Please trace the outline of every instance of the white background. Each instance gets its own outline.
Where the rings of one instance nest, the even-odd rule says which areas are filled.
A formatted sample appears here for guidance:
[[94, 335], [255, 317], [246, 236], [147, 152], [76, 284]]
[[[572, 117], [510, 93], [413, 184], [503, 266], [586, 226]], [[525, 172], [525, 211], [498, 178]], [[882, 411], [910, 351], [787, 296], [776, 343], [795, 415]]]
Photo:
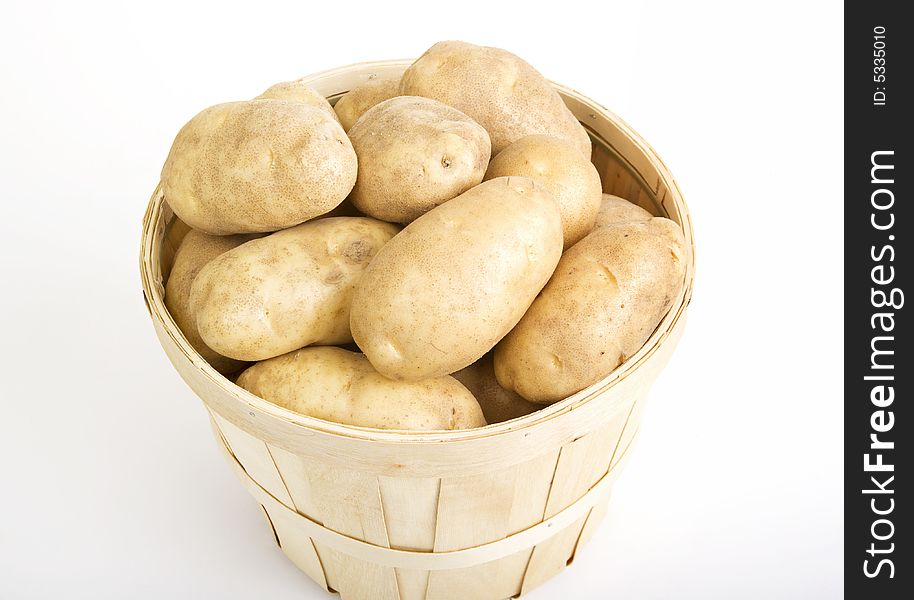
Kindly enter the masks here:
[[571, 568], [528, 597], [542, 599], [753, 598], [833, 598], [842, 595], [842, 268], [843, 16], [834, 2], [595, 2], [589, 5], [492, 2], [224, 2], [184, 2], [5, 3], [0, 24], [0, 135], [2, 304], [0, 330], [0, 598], [322, 598], [323, 594], [276, 550], [258, 509], [218, 455], [202, 405], [180, 380], [158, 345], [141, 299], [137, 262], [141, 217], [174, 134], [197, 111], [216, 102], [252, 97], [273, 83], [357, 61], [416, 56], [437, 40], [455, 38], [511, 49], [555, 80], [580, 90], [620, 114], [653, 145], [673, 170], [693, 213], [698, 249], [698, 274], [687, 331], [674, 358], [654, 388], [639, 443], [615, 491], [609, 518]]

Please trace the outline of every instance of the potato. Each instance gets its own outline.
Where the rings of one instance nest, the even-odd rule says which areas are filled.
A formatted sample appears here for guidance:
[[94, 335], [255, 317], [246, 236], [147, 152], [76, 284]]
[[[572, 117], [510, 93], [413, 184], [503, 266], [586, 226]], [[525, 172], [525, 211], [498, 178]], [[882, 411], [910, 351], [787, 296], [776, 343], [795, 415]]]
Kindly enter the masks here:
[[437, 206], [455, 197], [481, 182], [486, 171], [491, 149], [488, 135], [484, 129], [461, 112], [431, 99], [409, 96], [401, 96], [384, 101], [368, 110], [350, 130], [349, 135], [358, 158], [358, 176], [350, 198], [356, 208], [367, 215], [390, 222], [408, 223]]
[[685, 250], [682, 231], [674, 222], [660, 217], [644, 222], [632, 222], [606, 226], [596, 230], [564, 253], [553, 276], [517, 326], [495, 347], [494, 364], [497, 380], [506, 389], [513, 390], [529, 401], [541, 403], [556, 402], [600, 380], [640, 348], [672, 305], [673, 299], [683, 280]]
[[414, 381], [452, 373], [473, 363], [495, 345], [519, 320], [552, 273], [560, 257], [562, 245], [561, 219], [556, 200], [540, 185], [525, 177], [497, 178], [481, 184], [413, 221], [378, 253], [358, 283], [352, 304], [351, 323], [353, 338], [379, 373], [394, 379]]
[[377, 251], [398, 232], [397, 226], [363, 217], [336, 217], [316, 220], [254, 240], [216, 258], [200, 271], [191, 288], [191, 310], [196, 316], [197, 328], [204, 342], [217, 352], [235, 359], [253, 361], [269, 358], [312, 344], [338, 344], [352, 341], [349, 326], [349, 312], [354, 286]]
[[510, 144], [524, 136], [534, 134], [546, 134], [565, 139], [574, 144], [589, 161], [591, 154], [591, 143], [587, 132], [566, 106], [557, 92], [547, 80], [530, 65], [518, 57], [502, 49], [478, 46], [460, 41], [438, 42], [430, 48], [406, 70], [401, 79], [399, 93], [436, 99], [463, 112], [484, 127], [490, 135], [493, 155], [499, 153]]
[[167, 202], [181, 219], [194, 228], [216, 235], [273, 231], [295, 225], [328, 212], [342, 202], [354, 185], [357, 172], [356, 155], [342, 127], [323, 110], [297, 102], [263, 99], [215, 105], [199, 113], [178, 133], [162, 171], [162, 188]]
[[334, 106], [336, 114], [345, 131], [348, 132], [360, 117], [369, 109], [383, 101], [398, 96], [399, 78], [375, 78], [353, 88], [339, 99]]
[[364, 427], [411, 430], [450, 430], [480, 427], [486, 424], [482, 411], [471, 393], [452, 377], [442, 377], [414, 383], [397, 382], [384, 377], [377, 372], [363, 355], [333, 347], [312, 347], [299, 350], [252, 365], [239, 376], [237, 385], [266, 400], [295, 412], [330, 421]]
[[278, 83], [272, 86], [255, 99], [267, 99], [282, 100], [298, 102], [317, 108], [326, 113], [339, 123], [339, 118], [333, 108], [325, 97], [317, 91], [299, 80], [295, 80]]
[[505, 176], [519, 176], [528, 177], [541, 184], [556, 197], [561, 211], [564, 240], [564, 248], [568, 248], [591, 232], [601, 204], [602, 186], [598, 172], [592, 163], [581, 155], [573, 144], [565, 140], [545, 135], [531, 135], [519, 139], [500, 152], [490, 163], [485, 176], [485, 180]]
[[235, 373], [245, 366], [245, 363], [220, 355], [207, 346], [198, 333], [195, 314], [190, 310], [190, 297], [191, 285], [201, 269], [218, 256], [252, 239], [251, 235], [214, 236], [195, 230], [189, 230], [177, 250], [172, 269], [165, 288], [165, 304], [175, 323], [182, 332], [190, 345], [216, 370], [224, 374]]
[[647, 221], [653, 218], [652, 214], [639, 206], [620, 197], [603, 193], [602, 198], [602, 202], [593, 227], [597, 228], [612, 224], [635, 221]]
[[487, 354], [471, 365], [451, 375], [466, 387], [476, 398], [483, 412], [487, 423], [492, 424], [506, 421], [526, 415], [539, 410], [542, 406], [527, 401], [514, 392], [506, 390], [498, 384], [495, 376], [491, 352]]

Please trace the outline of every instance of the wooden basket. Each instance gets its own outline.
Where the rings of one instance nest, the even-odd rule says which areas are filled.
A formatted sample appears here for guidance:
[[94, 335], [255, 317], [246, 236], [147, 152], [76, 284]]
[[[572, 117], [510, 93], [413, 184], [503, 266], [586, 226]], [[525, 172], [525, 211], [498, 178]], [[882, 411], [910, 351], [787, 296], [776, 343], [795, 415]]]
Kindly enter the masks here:
[[[527, 416], [478, 429], [439, 433], [382, 431], [327, 422], [282, 409], [239, 388], [211, 368], [189, 345], [164, 307], [163, 289], [177, 245], [188, 228], [173, 215], [158, 189], [151, 200], [142, 227], [141, 272], [144, 295], [158, 337], [171, 362], [208, 409], [216, 438], [235, 472], [261, 506], [279, 545], [288, 558], [328, 592], [338, 592], [344, 600], [505, 599], [528, 591], [568, 566], [604, 516], [611, 488], [636, 435], [648, 388], [671, 354], [682, 331], [693, 282], [694, 251], [689, 213], [673, 178], [651, 147], [614, 114], [573, 90], [556, 86], [568, 106], [590, 132], [594, 143], [593, 161], [602, 177], [604, 191], [627, 198], [655, 214], [668, 217], [683, 226], [686, 242], [686, 277], [673, 306], [644, 346], [604, 380], [558, 403]], [[344, 67], [302, 79], [333, 101], [356, 84], [378, 76], [398, 76], [411, 61], [388, 61]]]

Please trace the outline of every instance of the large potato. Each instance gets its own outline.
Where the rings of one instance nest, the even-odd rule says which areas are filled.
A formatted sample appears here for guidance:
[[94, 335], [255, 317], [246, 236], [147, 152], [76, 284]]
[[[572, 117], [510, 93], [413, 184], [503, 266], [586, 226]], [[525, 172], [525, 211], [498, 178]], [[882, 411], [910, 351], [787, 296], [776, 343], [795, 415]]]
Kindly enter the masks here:
[[323, 95], [300, 80], [292, 80], [294, 81], [281, 82], [273, 85], [255, 99], [271, 99], [298, 102], [317, 108], [329, 115], [335, 120], [339, 122], [339, 119], [333, 107]]
[[378, 253], [361, 278], [353, 298], [351, 321], [353, 338], [379, 372], [394, 379], [413, 381], [452, 373], [474, 362], [495, 345], [519, 320], [552, 273], [560, 257], [562, 245], [561, 219], [556, 201], [540, 185], [527, 178], [496, 178], [473, 188], [412, 222]]
[[200, 336], [196, 324], [196, 316], [190, 308], [190, 294], [192, 283], [201, 269], [215, 258], [251, 239], [251, 235], [215, 236], [191, 229], [184, 237], [175, 255], [174, 263], [165, 288], [165, 304], [174, 321], [192, 347], [216, 370], [224, 374], [234, 373], [241, 369], [246, 363], [220, 355], [207, 346]]
[[519, 323], [496, 347], [493, 360], [498, 383], [532, 402], [551, 403], [562, 399], [600, 380], [641, 347], [671, 306], [673, 299], [683, 280], [685, 251], [682, 231], [674, 222], [662, 218], [654, 218], [649, 221], [610, 225], [596, 230], [566, 252], [559, 263], [554, 275]]
[[506, 390], [499, 385], [495, 376], [491, 352], [487, 354], [471, 365], [451, 375], [466, 387], [476, 398], [483, 412], [487, 423], [492, 424], [506, 421], [526, 415], [541, 409], [541, 405], [529, 402], [512, 391]]
[[482, 181], [490, 156], [489, 136], [483, 128], [461, 112], [434, 100], [411, 96], [402, 96], [389, 99], [369, 109], [348, 132], [358, 158], [358, 176], [350, 198], [354, 206], [363, 213], [385, 221], [408, 223], [437, 206], [457, 196]]
[[364, 427], [411, 430], [450, 430], [480, 427], [486, 424], [482, 411], [471, 393], [453, 378], [447, 376], [414, 383], [397, 382], [380, 375], [363, 355], [333, 347], [314, 347], [302, 349], [258, 363], [245, 370], [236, 381], [239, 386], [273, 403], [296, 412], [329, 421]]
[[207, 345], [221, 354], [240, 360], [256, 361], [276, 356], [312, 344], [338, 344], [352, 341], [349, 326], [349, 310], [355, 285], [371, 259], [398, 231], [397, 226], [363, 217], [340, 217], [315, 220], [250, 242], [218, 257], [203, 268], [197, 276], [191, 289], [191, 310], [195, 314], [198, 331]]
[[371, 108], [381, 102], [399, 95], [399, 78], [375, 78], [355, 87], [338, 99], [333, 107], [344, 130], [348, 132], [363, 114]]
[[616, 196], [603, 193], [601, 205], [594, 224], [595, 229], [603, 226], [632, 221], [648, 221], [654, 217], [651, 213], [637, 205], [623, 198]]
[[533, 134], [546, 134], [565, 139], [573, 143], [588, 160], [591, 154], [591, 143], [587, 132], [565, 105], [558, 93], [546, 79], [530, 65], [518, 57], [502, 49], [478, 46], [460, 41], [438, 42], [430, 48], [406, 70], [401, 79], [399, 92], [403, 95], [423, 96], [436, 99], [463, 112], [480, 124], [488, 131], [492, 144], [492, 153], [496, 154], [521, 137]]
[[300, 102], [263, 99], [215, 105], [199, 113], [178, 133], [162, 171], [162, 188], [167, 202], [180, 218], [194, 228], [217, 235], [273, 231], [295, 225], [328, 212], [342, 202], [354, 184], [357, 172], [357, 159], [348, 137], [339, 124], [323, 110]]
[[601, 205], [602, 185], [598, 172], [592, 163], [586, 158], [568, 141], [545, 135], [531, 135], [519, 139], [500, 152], [490, 163], [485, 176], [485, 180], [506, 176], [519, 176], [528, 177], [541, 184], [556, 197], [561, 211], [564, 240], [564, 245], [566, 249], [590, 233]]

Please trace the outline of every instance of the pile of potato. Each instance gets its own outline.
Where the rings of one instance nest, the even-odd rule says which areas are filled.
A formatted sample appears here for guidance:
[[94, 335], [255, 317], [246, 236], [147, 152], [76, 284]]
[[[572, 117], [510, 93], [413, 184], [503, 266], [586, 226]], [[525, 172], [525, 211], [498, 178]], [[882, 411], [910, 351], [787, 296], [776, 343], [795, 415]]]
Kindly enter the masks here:
[[366, 427], [423, 430], [472, 428], [525, 415], [597, 382], [639, 349], [669, 309], [683, 278], [684, 241], [679, 227], [620, 198], [603, 195], [599, 174], [590, 161], [591, 139], [546, 79], [528, 64], [507, 51], [459, 42], [441, 42], [431, 47], [397, 79], [376, 79], [349, 91], [333, 107], [319, 93], [296, 81], [275, 85], [253, 100], [225, 103], [203, 110], [179, 131], [163, 168], [161, 186], [168, 205], [191, 229], [179, 246], [166, 287], [165, 305], [188, 341], [213, 367], [249, 391], [282, 407], [323, 419]]

